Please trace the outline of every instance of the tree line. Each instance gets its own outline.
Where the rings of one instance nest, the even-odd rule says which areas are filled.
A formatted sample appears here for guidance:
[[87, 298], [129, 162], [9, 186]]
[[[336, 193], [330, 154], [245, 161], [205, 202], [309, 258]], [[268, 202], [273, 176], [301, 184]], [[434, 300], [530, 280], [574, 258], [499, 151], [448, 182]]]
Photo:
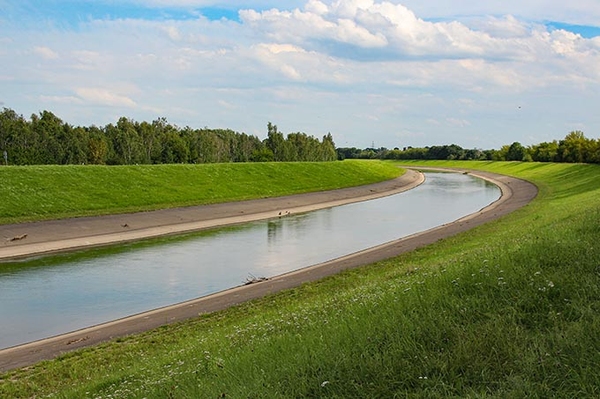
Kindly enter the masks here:
[[190, 127], [181, 128], [171, 124], [163, 117], [150, 122], [139, 122], [123, 117], [114, 124], [103, 126], [73, 126], [63, 121], [51, 112], [45, 111], [32, 115], [29, 120], [10, 109], [4, 108], [0, 115], [0, 153], [3, 157], [2, 163], [14, 165], [67, 164], [95, 164], [118, 165], [145, 164], [241, 162], [298, 161], [332, 161], [337, 159], [333, 138], [329, 132], [320, 140], [301, 132], [288, 134], [286, 138], [273, 123], [268, 123], [267, 139], [261, 140], [256, 136], [227, 129], [194, 129]]
[[502, 146], [499, 150], [465, 149], [455, 144], [424, 147], [406, 147], [402, 149], [373, 148], [359, 149], [354, 147], [336, 148], [331, 133], [325, 134], [321, 140], [301, 132], [284, 135], [271, 121], [267, 125], [267, 139], [261, 140], [256, 136], [227, 129], [194, 129], [190, 127], [180, 128], [167, 122], [163, 117], [150, 122], [139, 122], [123, 117], [114, 124], [103, 126], [73, 126], [63, 121], [51, 112], [45, 111], [35, 114], [28, 120], [11, 109], [3, 108], [0, 118], [0, 163], [16, 165], [52, 164], [95, 164], [118, 165], [141, 164], [297, 161], [331, 161], [339, 159], [452, 160], [475, 160], [600, 163], [600, 140], [586, 138], [582, 131], [572, 131], [563, 139], [528, 146], [524, 146], [518, 142]]
[[502, 146], [499, 150], [465, 149], [455, 144], [447, 145], [415, 148], [411, 147], [389, 149], [385, 148], [368, 148], [364, 149], [350, 148], [337, 148], [338, 159], [384, 159], [407, 160], [483, 160], [506, 161], [588, 163], [600, 163], [600, 140], [586, 138], [582, 131], [572, 131], [566, 135], [564, 139], [527, 146], [524, 146], [518, 142]]

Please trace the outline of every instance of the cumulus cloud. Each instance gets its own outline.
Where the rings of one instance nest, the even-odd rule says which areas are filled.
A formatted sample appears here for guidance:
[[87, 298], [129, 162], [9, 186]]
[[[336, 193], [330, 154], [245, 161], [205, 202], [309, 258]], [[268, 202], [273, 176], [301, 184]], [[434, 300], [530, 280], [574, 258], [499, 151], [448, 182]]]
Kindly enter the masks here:
[[[264, 37], [270, 43], [295, 45], [322, 62], [331, 57], [341, 61], [353, 77], [349, 81], [361, 80], [362, 63], [379, 64], [381, 80], [385, 79], [391, 84], [404, 86], [419, 85], [450, 84], [454, 81], [459, 88], [471, 82], [469, 90], [480, 90], [491, 85], [511, 90], [519, 90], [572, 80], [574, 75], [580, 76], [577, 80], [598, 82], [598, 68], [590, 67], [600, 62], [600, 48], [597, 39], [585, 39], [578, 35], [562, 30], [549, 30], [543, 25], [520, 20], [510, 14], [502, 17], [485, 16], [466, 22], [452, 21], [430, 22], [422, 19], [405, 6], [387, 1], [359, 0], [326, 2], [311, 0], [302, 9], [286, 10], [271, 9], [266, 11], [244, 10], [240, 14], [243, 24]], [[279, 57], [280, 71], [287, 70], [291, 80], [306, 76], [298, 63], [306, 60], [298, 57]], [[406, 67], [388, 68], [391, 61]], [[335, 68], [329, 76], [334, 76]]]
[[[308, 49], [351, 58], [360, 58], [361, 49], [370, 49], [365, 58], [373, 60], [417, 58], [436, 59], [456, 58], [515, 59], [531, 58], [533, 52], [542, 52], [545, 56], [564, 54], [564, 50], [572, 47], [582, 40], [580, 36], [565, 33], [551, 35], [542, 27], [523, 22], [510, 15], [501, 18], [493, 17], [478, 20], [470, 27], [458, 21], [442, 22], [432, 22], [421, 19], [405, 6], [387, 1], [376, 2], [372, 0], [355, 0], [351, 1], [336, 1], [328, 5], [319, 1], [309, 1], [303, 10], [282, 11], [275, 9], [259, 12], [252, 10], [240, 11], [241, 20], [258, 32], [264, 32], [271, 40], [298, 44]], [[593, 40], [587, 40], [585, 45], [599, 50]]]

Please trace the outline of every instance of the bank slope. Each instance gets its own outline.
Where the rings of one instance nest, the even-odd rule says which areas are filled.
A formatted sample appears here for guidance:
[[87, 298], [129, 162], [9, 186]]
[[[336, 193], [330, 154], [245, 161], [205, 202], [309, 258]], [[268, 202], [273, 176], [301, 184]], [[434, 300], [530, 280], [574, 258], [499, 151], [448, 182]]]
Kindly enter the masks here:
[[248, 163], [232, 163], [195, 165], [73, 166], [22, 166], [0, 167], [0, 178], [3, 194], [0, 203], [0, 224], [30, 221], [131, 212], [272, 197], [308, 192], [328, 190], [374, 183], [398, 177], [402, 172], [396, 167], [380, 162], [344, 161], [340, 162]]

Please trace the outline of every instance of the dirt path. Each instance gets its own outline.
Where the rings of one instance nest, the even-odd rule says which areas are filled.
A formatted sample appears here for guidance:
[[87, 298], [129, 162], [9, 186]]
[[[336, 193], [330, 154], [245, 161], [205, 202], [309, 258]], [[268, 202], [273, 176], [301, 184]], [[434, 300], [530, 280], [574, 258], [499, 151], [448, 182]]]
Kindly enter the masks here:
[[[113, 338], [143, 332], [162, 325], [195, 317], [199, 314], [221, 310], [231, 306], [334, 274], [341, 271], [396, 256], [467, 230], [507, 214], [527, 204], [537, 195], [537, 188], [531, 183], [506, 176], [484, 172], [469, 171], [470, 174], [492, 181], [502, 189], [502, 197], [498, 201], [478, 212], [448, 224], [330, 261], [274, 277], [264, 281], [227, 290], [211, 295], [50, 338], [6, 349], [0, 351], [0, 372], [33, 364], [44, 359], [51, 359], [65, 352], [106, 341]], [[84, 218], [50, 222], [0, 226], [0, 236], [16, 237], [27, 234], [24, 240], [7, 241], [0, 249], [0, 258], [22, 257], [32, 253], [44, 253], [132, 240], [145, 236], [172, 234], [225, 224], [239, 223], [278, 216], [280, 212], [297, 213], [380, 197], [407, 190], [423, 182], [421, 173], [410, 171], [401, 177], [392, 181], [354, 188], [270, 199], [124, 215], [96, 218]], [[468, 171], [454, 170], [463, 173]]]

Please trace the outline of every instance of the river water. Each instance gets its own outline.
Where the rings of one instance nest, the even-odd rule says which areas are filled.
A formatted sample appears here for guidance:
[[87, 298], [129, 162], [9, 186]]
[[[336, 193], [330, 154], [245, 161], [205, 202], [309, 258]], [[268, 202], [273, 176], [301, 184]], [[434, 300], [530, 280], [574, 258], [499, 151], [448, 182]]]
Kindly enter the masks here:
[[52, 336], [164, 306], [203, 296], [243, 284], [247, 279], [273, 276], [336, 258], [450, 222], [481, 209], [500, 197], [500, 190], [493, 184], [468, 175], [452, 173], [426, 173], [426, 181], [419, 187], [393, 196], [265, 221], [174, 237], [158, 239], [137, 243], [11, 263], [0, 263], [0, 349]]

